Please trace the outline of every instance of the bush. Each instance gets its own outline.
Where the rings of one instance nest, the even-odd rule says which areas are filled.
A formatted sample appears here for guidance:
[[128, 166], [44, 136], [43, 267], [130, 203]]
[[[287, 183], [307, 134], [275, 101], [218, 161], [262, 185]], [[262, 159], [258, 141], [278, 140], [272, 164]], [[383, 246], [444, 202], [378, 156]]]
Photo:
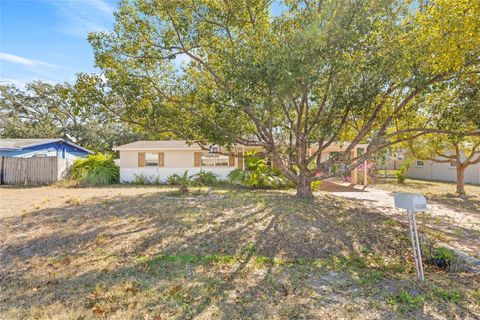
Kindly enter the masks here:
[[112, 156], [99, 153], [100, 154], [90, 155], [86, 158], [76, 160], [73, 164], [70, 171], [72, 178], [82, 184], [93, 185], [109, 184], [118, 182], [119, 176], [119, 169], [116, 165]]
[[263, 188], [267, 187], [271, 188], [284, 187], [288, 185], [288, 180], [277, 170], [273, 169], [267, 164], [265, 160], [259, 157], [253, 152], [247, 154], [245, 161], [245, 170], [236, 169], [230, 172], [228, 176], [229, 181], [233, 184], [241, 185], [247, 187], [252, 187]]
[[218, 185], [219, 181], [217, 175], [212, 172], [208, 171], [201, 170], [200, 172], [192, 176], [192, 185], [197, 186], [214, 186]]
[[437, 247], [439, 248], [435, 248], [431, 254], [431, 256], [428, 260], [428, 262], [440, 268], [450, 270], [455, 261], [457, 260], [455, 252], [452, 249], [444, 247]]
[[138, 175], [136, 174], [135, 173], [133, 183], [137, 185], [143, 185], [150, 184], [151, 182], [149, 178], [143, 174]]
[[138, 175], [134, 173], [134, 177], [133, 184], [140, 185], [162, 185], [164, 184], [161, 180], [159, 176], [155, 176], [153, 175], [149, 177], [145, 175], [143, 173]]
[[324, 181], [314, 181], [311, 183], [311, 187], [313, 191], [318, 191], [320, 187], [323, 182]]
[[409, 167], [410, 163], [411, 162], [406, 161], [401, 167], [398, 171], [395, 172], [396, 177], [397, 179], [397, 183], [402, 184], [405, 182], [406, 177], [405, 175]]
[[188, 186], [192, 185], [192, 176], [188, 176], [188, 170], [187, 170], [181, 175], [177, 174], [173, 174], [167, 177], [167, 184], [180, 186], [179, 187], [179, 189], [180, 193], [184, 194], [188, 193]]

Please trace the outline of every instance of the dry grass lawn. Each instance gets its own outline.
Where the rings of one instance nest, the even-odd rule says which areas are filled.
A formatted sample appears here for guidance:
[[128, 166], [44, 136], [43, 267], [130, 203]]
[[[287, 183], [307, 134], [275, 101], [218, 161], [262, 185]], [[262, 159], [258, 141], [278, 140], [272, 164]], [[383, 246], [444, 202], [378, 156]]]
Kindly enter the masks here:
[[414, 179], [407, 178], [404, 184], [398, 184], [394, 176], [391, 171], [384, 178], [380, 170], [379, 179], [375, 184], [376, 187], [391, 191], [420, 193], [424, 194], [428, 199], [445, 205], [454, 209], [466, 210], [480, 213], [480, 185], [465, 185], [466, 196], [461, 197], [455, 194], [455, 183]]
[[371, 211], [358, 202], [322, 194], [312, 203], [294, 200], [289, 191], [253, 191], [218, 189], [210, 199], [202, 193], [179, 197], [169, 187], [143, 187], [119, 186], [106, 188], [0, 188], [0, 319], [9, 319], [222, 319], [478, 319], [480, 315], [480, 275], [464, 273], [451, 274], [433, 267], [427, 267], [428, 282], [424, 285], [416, 284], [405, 226], [376, 211]]

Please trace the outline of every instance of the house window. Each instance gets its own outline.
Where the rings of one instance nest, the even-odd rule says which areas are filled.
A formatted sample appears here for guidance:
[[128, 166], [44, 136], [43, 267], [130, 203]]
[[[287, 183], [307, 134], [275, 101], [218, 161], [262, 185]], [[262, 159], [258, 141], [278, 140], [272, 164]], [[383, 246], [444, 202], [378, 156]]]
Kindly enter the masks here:
[[225, 166], [225, 167], [229, 165], [229, 158], [227, 155], [215, 154], [202, 154], [201, 159], [201, 166]]
[[457, 165], [457, 161], [453, 159], [452, 158], [449, 162], [449, 166], [452, 167], [456, 167]]
[[150, 166], [158, 166], [158, 154], [156, 153], [145, 153], [145, 166], [149, 167]]
[[416, 167], [424, 167], [424, 161], [422, 160], [416, 160]]

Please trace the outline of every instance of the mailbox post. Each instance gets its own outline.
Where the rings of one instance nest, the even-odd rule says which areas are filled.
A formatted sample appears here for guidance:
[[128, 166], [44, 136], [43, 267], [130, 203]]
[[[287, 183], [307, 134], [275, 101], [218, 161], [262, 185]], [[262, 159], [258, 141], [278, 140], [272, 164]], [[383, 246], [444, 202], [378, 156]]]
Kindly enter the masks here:
[[417, 276], [420, 281], [424, 281], [424, 274], [423, 269], [421, 252], [419, 239], [417, 229], [415, 216], [415, 212], [421, 212], [427, 210], [427, 205], [425, 197], [419, 194], [399, 193], [394, 196], [395, 207], [398, 208], [407, 210], [407, 214], [409, 223], [410, 238], [411, 240]]

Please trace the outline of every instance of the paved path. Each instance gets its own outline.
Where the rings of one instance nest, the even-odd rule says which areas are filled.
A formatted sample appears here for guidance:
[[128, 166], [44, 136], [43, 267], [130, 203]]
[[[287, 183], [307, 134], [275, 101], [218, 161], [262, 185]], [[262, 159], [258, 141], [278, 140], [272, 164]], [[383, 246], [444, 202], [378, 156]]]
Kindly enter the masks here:
[[[467, 211], [461, 208], [450, 208], [445, 205], [429, 201], [428, 206], [429, 210], [425, 213], [418, 214], [417, 223], [421, 224], [424, 223], [441, 237], [442, 235], [448, 238], [447, 245], [480, 259], [480, 213]], [[394, 207], [394, 198], [395, 192], [382, 190], [374, 187], [369, 187], [357, 186], [353, 187], [346, 183], [338, 182], [325, 182], [323, 189], [331, 194], [342, 197], [358, 200], [371, 209], [380, 211], [406, 223], [406, 211], [399, 210]]]

